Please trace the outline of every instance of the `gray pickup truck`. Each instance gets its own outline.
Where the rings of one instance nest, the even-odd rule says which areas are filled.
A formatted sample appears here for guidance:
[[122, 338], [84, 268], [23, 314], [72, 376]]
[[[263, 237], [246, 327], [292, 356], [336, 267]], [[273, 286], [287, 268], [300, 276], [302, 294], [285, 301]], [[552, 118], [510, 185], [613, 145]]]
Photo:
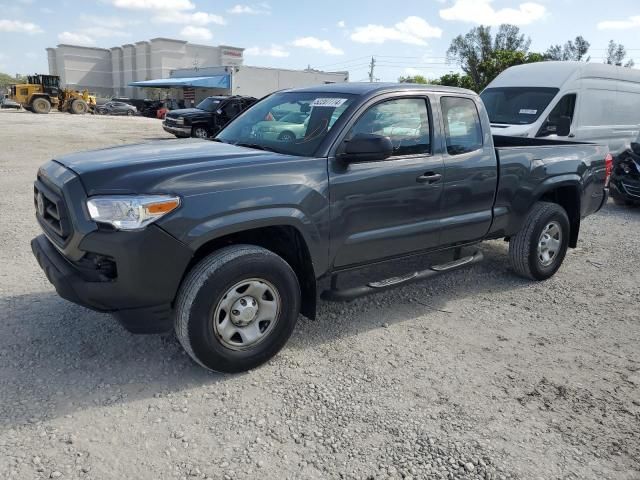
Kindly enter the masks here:
[[[576, 246], [582, 218], [599, 210], [606, 200], [611, 161], [605, 146], [524, 138], [492, 137], [488, 118], [480, 98], [471, 91], [441, 87], [374, 83], [329, 85], [274, 93], [254, 105], [229, 124], [211, 141], [195, 139], [155, 142], [62, 156], [41, 166], [34, 187], [35, 215], [44, 233], [32, 240], [32, 252], [61, 297], [98, 311], [111, 312], [132, 332], [149, 333], [174, 329], [180, 342], [195, 361], [214, 371], [237, 372], [258, 366], [276, 354], [286, 343], [300, 313], [314, 319], [318, 295], [327, 300], [347, 300], [474, 264], [483, 257], [473, 246], [487, 239], [508, 239], [510, 265], [517, 274], [535, 280], [546, 280], [559, 269], [568, 248]], [[388, 278], [372, 277], [349, 287], [343, 282], [348, 273], [383, 263], [390, 266], [410, 263], [399, 259], [433, 253], [439, 259]], [[304, 116], [304, 132], [294, 138], [263, 134], [274, 121], [293, 112]]]

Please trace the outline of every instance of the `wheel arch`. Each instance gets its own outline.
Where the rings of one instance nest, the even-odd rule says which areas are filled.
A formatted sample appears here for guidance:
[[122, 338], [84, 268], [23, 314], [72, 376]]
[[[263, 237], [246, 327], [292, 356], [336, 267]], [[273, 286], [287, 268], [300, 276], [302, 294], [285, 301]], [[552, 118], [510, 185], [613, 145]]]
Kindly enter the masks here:
[[311, 319], [315, 319], [316, 313], [317, 286], [316, 281], [316, 270], [312, 253], [301, 229], [290, 223], [266, 224], [248, 228], [239, 225], [209, 238], [198, 245], [183, 277], [199, 262], [208, 255], [217, 250], [226, 246], [244, 244], [262, 247], [282, 257], [291, 267], [298, 278], [301, 291], [301, 313]]
[[284, 130], [278, 134], [278, 138], [280, 139], [283, 136], [287, 134], [289, 134], [294, 137], [292, 138], [297, 138], [296, 134], [293, 131], [289, 130]]
[[569, 217], [570, 229], [569, 247], [575, 248], [577, 245], [581, 221], [581, 204], [582, 188], [578, 178], [571, 175], [553, 178], [549, 181], [542, 184], [536, 192], [534, 201], [544, 201], [558, 204], [563, 207]]

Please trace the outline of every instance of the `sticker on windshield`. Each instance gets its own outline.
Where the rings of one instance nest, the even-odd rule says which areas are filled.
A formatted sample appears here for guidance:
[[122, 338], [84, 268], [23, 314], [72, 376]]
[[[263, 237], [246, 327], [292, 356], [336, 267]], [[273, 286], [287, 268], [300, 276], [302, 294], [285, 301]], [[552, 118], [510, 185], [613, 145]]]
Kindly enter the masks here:
[[520, 109], [519, 112], [519, 114], [533, 115], [537, 114], [537, 109]]
[[317, 98], [311, 103], [311, 107], [330, 107], [334, 108], [339, 107], [345, 103], [348, 100], [344, 98]]

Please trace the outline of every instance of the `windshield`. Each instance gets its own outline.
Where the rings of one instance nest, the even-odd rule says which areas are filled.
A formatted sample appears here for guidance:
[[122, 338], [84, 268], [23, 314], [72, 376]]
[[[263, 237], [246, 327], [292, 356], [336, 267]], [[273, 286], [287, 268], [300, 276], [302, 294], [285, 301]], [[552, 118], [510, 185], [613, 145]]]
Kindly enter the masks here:
[[484, 90], [481, 95], [491, 123], [506, 124], [514, 125], [521, 124], [530, 124], [536, 121], [559, 91], [555, 88], [529, 87], [502, 87], [500, 88], [492, 88]]
[[234, 120], [217, 135], [216, 139], [227, 143], [251, 145], [255, 147], [292, 155], [311, 156], [325, 138], [337, 120], [353, 101], [354, 95], [337, 93], [283, 92], [271, 95], [253, 106]]
[[210, 112], [215, 112], [213, 111], [217, 110], [219, 104], [220, 104], [221, 100], [209, 97], [210, 98], [205, 98], [203, 101], [198, 104], [196, 108]]

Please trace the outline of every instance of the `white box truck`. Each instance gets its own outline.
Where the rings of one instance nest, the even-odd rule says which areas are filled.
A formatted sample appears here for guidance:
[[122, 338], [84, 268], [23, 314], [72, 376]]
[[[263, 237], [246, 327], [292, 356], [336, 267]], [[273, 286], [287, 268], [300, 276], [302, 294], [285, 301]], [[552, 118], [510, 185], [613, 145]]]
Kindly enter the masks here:
[[579, 62], [553, 62], [549, 61], [515, 66], [504, 71], [489, 84], [481, 94], [489, 115], [493, 134], [510, 136], [555, 138], [608, 144], [612, 155], [622, 151], [640, 131], [640, 70], [603, 64]]

